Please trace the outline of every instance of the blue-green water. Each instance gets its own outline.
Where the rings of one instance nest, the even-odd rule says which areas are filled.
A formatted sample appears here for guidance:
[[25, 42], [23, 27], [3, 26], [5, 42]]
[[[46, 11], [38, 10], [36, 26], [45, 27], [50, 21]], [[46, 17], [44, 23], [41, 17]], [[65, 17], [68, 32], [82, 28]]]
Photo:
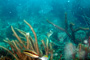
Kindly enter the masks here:
[[[30, 34], [34, 40], [34, 36], [32, 32], [28, 26], [24, 23], [24, 20], [31, 24], [35, 31], [36, 32], [38, 41], [39, 48], [40, 50], [42, 45], [41, 40], [42, 40], [46, 41], [46, 37], [48, 39], [49, 43], [52, 43], [53, 53], [53, 60], [58, 60], [60, 59], [60, 55], [62, 55], [61, 60], [90, 60], [90, 53], [89, 49], [90, 43], [90, 10], [90, 0], [0, 0], [0, 46], [3, 46], [10, 49], [8, 50], [11, 50], [10, 46], [6, 43], [2, 40], [6, 40], [6, 42], [9, 37], [10, 41], [15, 40], [16, 40], [16, 38], [13, 34], [12, 29], [11, 31], [11, 27], [12, 25], [14, 29], [17, 28], [22, 30], [26, 32], [26, 33], [30, 33]], [[14, 60], [15, 59], [11, 57], [13, 56], [6, 51], [6, 49], [4, 52], [4, 49], [0, 48], [0, 57], [5, 56], [6, 56], [13, 59], [11, 60]], [[16, 31], [18, 35], [23, 36], [16, 30], [14, 31]], [[80, 51], [80, 44], [82, 45]], [[45, 52], [42, 53], [45, 55]], [[50, 53], [49, 56], [51, 56]], [[86, 51], [85, 49], [86, 47]]]

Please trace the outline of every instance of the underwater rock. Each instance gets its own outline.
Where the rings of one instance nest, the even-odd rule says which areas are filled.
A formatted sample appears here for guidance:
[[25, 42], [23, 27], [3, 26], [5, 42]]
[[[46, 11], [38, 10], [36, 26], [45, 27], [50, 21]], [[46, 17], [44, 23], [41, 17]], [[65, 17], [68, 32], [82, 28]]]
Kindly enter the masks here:
[[58, 38], [60, 42], [64, 42], [66, 37], [67, 37], [66, 33], [65, 32], [61, 32], [59, 33], [58, 34]]
[[66, 42], [68, 38], [65, 32], [58, 32], [60, 33], [56, 32], [53, 32], [53, 33], [50, 38], [52, 42], [58, 46], [60, 46]]
[[4, 42], [0, 42], [0, 46], [8, 47], [9, 45]]
[[9, 26], [6, 30], [6, 37], [10, 38], [11, 39], [15, 38], [12, 33], [13, 33], [10, 28], [12, 27]]
[[84, 40], [86, 37], [86, 32], [82, 30], [77, 31], [75, 34], [75, 38], [76, 36], [77, 41], [80, 40]]
[[0, 60], [14, 60], [13, 56], [11, 55], [6, 51], [0, 48]]

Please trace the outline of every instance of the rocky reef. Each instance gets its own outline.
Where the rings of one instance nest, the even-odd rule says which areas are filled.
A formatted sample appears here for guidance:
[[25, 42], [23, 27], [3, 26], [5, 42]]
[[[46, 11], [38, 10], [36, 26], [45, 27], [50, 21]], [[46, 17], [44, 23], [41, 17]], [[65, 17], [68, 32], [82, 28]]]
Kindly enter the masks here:
[[[48, 20], [46, 21], [49, 23], [62, 32], [54, 31], [53, 30], [53, 34], [49, 37], [46, 37], [44, 38], [40, 35], [43, 33], [45, 33], [45, 31], [41, 31], [43, 32], [41, 33], [37, 28], [37, 31], [39, 31], [37, 35], [36, 34], [36, 33], [32, 26], [25, 20], [24, 19], [24, 23], [27, 25], [22, 24], [20, 24], [19, 23], [18, 28], [15, 26], [11, 26], [7, 28], [8, 33], [7, 31], [6, 34], [9, 37], [4, 37], [3, 40], [5, 43], [0, 44], [0, 52], [4, 52], [1, 54], [0, 55], [0, 59], [3, 60], [7, 60], [5, 59], [11, 60], [15, 60], [13, 59], [20, 60], [41, 60], [38, 58], [34, 58], [23, 53], [23, 51], [31, 50], [35, 52], [33, 53], [34, 52], [30, 52], [34, 54], [35, 53], [40, 57], [45, 56], [43, 55], [47, 55], [49, 60], [72, 60], [70, 59], [77, 60], [89, 60], [90, 58], [90, 38], [89, 36], [90, 32], [89, 28], [83, 27], [76, 27], [74, 23], [68, 23], [67, 17], [67, 13], [65, 13], [65, 20], [64, 27], [61, 27]], [[30, 33], [29, 29], [26, 29], [26, 27], [31, 29], [32, 33]], [[20, 27], [23, 25], [24, 27], [25, 28]], [[35, 24], [34, 28], [36, 26]], [[12, 28], [15, 27], [17, 28]]]

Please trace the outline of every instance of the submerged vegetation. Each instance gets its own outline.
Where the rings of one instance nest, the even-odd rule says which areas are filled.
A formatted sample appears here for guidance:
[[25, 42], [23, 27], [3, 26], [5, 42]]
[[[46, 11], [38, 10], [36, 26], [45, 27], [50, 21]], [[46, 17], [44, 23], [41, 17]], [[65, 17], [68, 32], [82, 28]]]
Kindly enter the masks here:
[[[90, 60], [90, 0], [52, 0], [0, 0], [0, 60]], [[23, 19], [27, 19], [23, 21], [22, 21]]]
[[[90, 37], [84, 37], [84, 40], [80, 41], [82, 40], [80, 40], [78, 43], [78, 40], [75, 35], [76, 32], [80, 30], [88, 31], [87, 32], [88, 35], [89, 31], [88, 33], [89, 29], [89, 28], [80, 27], [75, 29], [73, 29], [73, 25], [75, 24], [71, 23], [69, 24], [67, 20], [67, 14], [65, 14], [65, 29], [56, 25], [48, 20], [46, 21], [51, 24], [52, 24], [52, 25], [60, 30], [64, 31], [67, 35], [69, 38], [66, 40], [71, 40], [70, 42], [66, 42], [62, 43], [66, 45], [63, 47], [64, 51], [60, 48], [62, 47], [58, 48], [60, 49], [54, 50], [54, 48], [53, 48], [55, 44], [53, 44], [55, 43], [48, 40], [51, 38], [46, 38], [46, 41], [42, 40], [40, 41], [42, 42], [38, 42], [37, 36], [32, 26], [25, 20], [24, 19], [24, 23], [26, 23], [29, 27], [33, 33], [34, 37], [34, 39], [31, 34], [17, 28], [14, 29], [12, 25], [11, 28], [11, 29], [13, 33], [13, 36], [17, 38], [17, 39], [10, 40], [9, 38], [4, 39], [4, 42], [9, 44], [9, 47], [0, 46], [0, 48], [1, 48], [7, 51], [8, 53], [8, 54], [12, 55], [11, 57], [13, 58], [8, 57], [8, 55], [6, 56], [1, 56], [0, 60], [1, 59], [2, 60], [8, 59], [9, 60], [17, 59], [15, 60], [42, 60], [44, 59], [49, 60], [47, 59], [52, 60], [68, 60], [72, 59], [75, 60], [79, 60], [84, 59], [82, 60], [90, 59], [89, 56], [90, 58], [89, 52], [90, 54]], [[56, 53], [56, 51], [61, 52], [59, 51], [64, 52], [64, 54], [60, 53]], [[85, 41], [83, 42], [85, 43], [81, 42], [83, 41]], [[86, 39], [88, 40], [85, 40]]]
[[89, 31], [89, 28], [79, 27], [74, 29], [74, 27], [73, 27], [75, 24], [71, 22], [72, 23], [68, 23], [67, 17], [67, 13], [65, 13], [65, 26], [64, 24], [65, 28], [65, 29], [61, 27], [60, 27], [53, 23], [48, 20], [46, 21], [51, 24], [52, 24], [52, 25], [60, 30], [65, 32], [71, 40], [74, 40], [72, 41], [76, 44], [81, 43], [76, 41], [75, 33], [80, 30]]
[[[72, 60], [70, 59], [77, 60], [89, 60], [90, 59], [89, 56], [90, 58], [89, 52], [90, 54], [90, 36], [88, 35], [87, 34], [90, 34], [89, 30], [90, 32], [89, 28], [79, 27], [75, 29], [74, 28], [73, 26], [76, 24], [72, 23], [68, 23], [67, 19], [67, 15], [65, 12], [65, 29], [61, 27], [60, 27], [57, 25], [48, 20], [46, 21], [51, 24], [52, 24], [52, 25], [60, 30], [65, 32], [68, 36], [71, 41], [65, 44], [67, 45], [64, 47], [65, 52], [64, 50], [64, 56], [65, 60]], [[87, 31], [86, 36], [82, 39], [84, 40], [81, 40], [79, 39], [80, 37], [77, 39], [75, 35], [77, 34], [75, 33], [81, 30], [81, 31], [84, 30], [82, 31]], [[89, 36], [89, 37], [88, 38], [88, 36]]]
[[[47, 55], [47, 57], [50, 53], [50, 58], [48, 57], [50, 60], [53, 60], [53, 54], [52, 43], [49, 43], [48, 38], [46, 42], [46, 44], [43, 40], [41, 41], [44, 48], [45, 54], [43, 53], [42, 49], [39, 49], [39, 46], [41, 48], [39, 45], [38, 47], [38, 42], [36, 34], [34, 30], [30, 24], [26, 21], [24, 20], [25, 23], [29, 26], [33, 33], [35, 38], [35, 42], [33, 39], [30, 35], [30, 34], [23, 31], [19, 29], [15, 29], [11, 26], [11, 29], [14, 34], [13, 35], [18, 39], [16, 40], [12, 40], [12, 41], [7, 38], [8, 39], [3, 41], [9, 44], [11, 49], [8, 49], [2, 46], [0, 46], [2, 48], [7, 51], [17, 60], [33, 60], [31, 59], [36, 60], [36, 58], [31, 58], [33, 57], [28, 56], [22, 52], [25, 50], [31, 50], [37, 53], [38, 56], [41, 57], [45, 55]], [[16, 30], [22, 35], [22, 37], [18, 35], [17, 34], [15, 31]], [[39, 60], [38, 57], [37, 60]], [[10, 60], [10, 59], [9, 58], [9, 60]]]

